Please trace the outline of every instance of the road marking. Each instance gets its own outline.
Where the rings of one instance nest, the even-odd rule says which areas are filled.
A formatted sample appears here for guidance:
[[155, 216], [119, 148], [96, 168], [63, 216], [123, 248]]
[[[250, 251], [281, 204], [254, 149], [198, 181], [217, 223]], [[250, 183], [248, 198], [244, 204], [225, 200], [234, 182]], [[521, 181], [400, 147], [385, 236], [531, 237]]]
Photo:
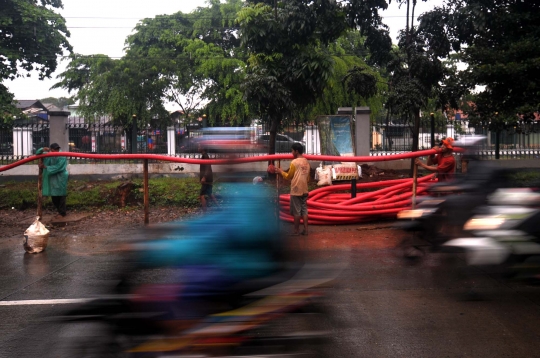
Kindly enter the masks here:
[[83, 303], [91, 301], [91, 299], [82, 298], [80, 299], [59, 299], [37, 300], [30, 300], [8, 301], [0, 301], [0, 306], [11, 306], [32, 305], [43, 305], [66, 304], [72, 304]]

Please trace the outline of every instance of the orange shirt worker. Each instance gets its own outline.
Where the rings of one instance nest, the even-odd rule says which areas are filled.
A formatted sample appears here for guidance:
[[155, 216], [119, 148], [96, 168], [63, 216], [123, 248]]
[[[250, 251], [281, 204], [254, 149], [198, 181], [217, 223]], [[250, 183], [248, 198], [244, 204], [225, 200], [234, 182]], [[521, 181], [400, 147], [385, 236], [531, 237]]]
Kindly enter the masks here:
[[[440, 153], [435, 156], [431, 156], [427, 164], [425, 164], [417, 158], [415, 161], [416, 165], [433, 172], [437, 172], [438, 181], [443, 182], [451, 180], [454, 178], [456, 164], [455, 159], [453, 155], [453, 138], [447, 138], [442, 140], [442, 144], [440, 148]], [[433, 166], [428, 165], [430, 162], [437, 165]], [[439, 147], [434, 147], [433, 149], [439, 150]]]
[[308, 186], [310, 171], [310, 164], [304, 156], [303, 158], [304, 148], [300, 143], [294, 143], [291, 147], [291, 151], [294, 158], [287, 173], [280, 168], [275, 169], [276, 173], [281, 175], [285, 179], [291, 181], [290, 204], [290, 212], [294, 219], [294, 230], [293, 235], [299, 235], [300, 220], [302, 217], [303, 221], [304, 229], [301, 234], [306, 236], [308, 233], [308, 212], [307, 208]]

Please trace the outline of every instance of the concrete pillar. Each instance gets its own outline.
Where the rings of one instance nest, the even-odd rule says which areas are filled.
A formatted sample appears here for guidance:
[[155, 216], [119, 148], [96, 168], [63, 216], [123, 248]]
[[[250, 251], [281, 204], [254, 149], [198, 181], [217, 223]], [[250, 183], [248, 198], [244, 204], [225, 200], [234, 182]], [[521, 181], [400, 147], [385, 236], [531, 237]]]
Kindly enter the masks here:
[[[355, 131], [354, 135], [355, 145], [355, 156], [369, 156], [370, 154], [371, 125], [370, 124], [370, 114], [371, 112], [369, 107], [356, 107], [355, 116], [354, 115], [355, 123]], [[352, 107], [339, 107], [337, 115], [353, 115], [353, 111]]]
[[69, 130], [67, 126], [68, 122], [69, 111], [49, 111], [49, 122], [50, 126], [49, 133], [49, 145], [53, 143], [58, 143], [61, 148], [61, 151], [65, 152], [69, 151]]
[[356, 143], [355, 147], [356, 151], [355, 156], [370, 156], [370, 142], [371, 132], [370, 117], [371, 111], [369, 107], [356, 107], [355, 120], [355, 137]]
[[174, 126], [169, 126], [171, 127], [167, 127], [167, 146], [168, 150], [167, 151], [168, 155], [173, 156], [176, 154], [176, 131]]

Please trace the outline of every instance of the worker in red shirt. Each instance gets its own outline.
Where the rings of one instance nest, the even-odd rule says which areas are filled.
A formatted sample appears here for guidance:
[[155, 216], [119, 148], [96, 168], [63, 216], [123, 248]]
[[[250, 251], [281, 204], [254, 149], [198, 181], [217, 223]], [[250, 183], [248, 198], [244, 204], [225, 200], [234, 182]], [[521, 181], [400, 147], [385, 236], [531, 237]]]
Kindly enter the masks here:
[[[437, 172], [438, 181], [442, 182], [454, 179], [455, 168], [456, 166], [454, 155], [453, 157], [453, 146], [454, 138], [447, 138], [442, 140], [440, 149], [437, 145], [433, 148], [440, 152], [436, 155], [431, 155], [428, 159], [428, 164], [425, 164], [417, 158], [415, 161], [416, 165], [433, 172]], [[434, 164], [436, 165], [429, 165]]]

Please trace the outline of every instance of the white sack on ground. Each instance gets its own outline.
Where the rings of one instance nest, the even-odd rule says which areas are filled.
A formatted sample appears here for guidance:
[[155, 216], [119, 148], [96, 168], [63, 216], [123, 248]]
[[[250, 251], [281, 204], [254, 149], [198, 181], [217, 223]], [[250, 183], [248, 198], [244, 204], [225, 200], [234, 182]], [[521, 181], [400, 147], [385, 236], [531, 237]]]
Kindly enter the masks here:
[[49, 230], [40, 222], [38, 217], [28, 229], [24, 233], [24, 237], [23, 246], [26, 252], [31, 253], [39, 253], [45, 250], [47, 246], [48, 238], [49, 234]]

